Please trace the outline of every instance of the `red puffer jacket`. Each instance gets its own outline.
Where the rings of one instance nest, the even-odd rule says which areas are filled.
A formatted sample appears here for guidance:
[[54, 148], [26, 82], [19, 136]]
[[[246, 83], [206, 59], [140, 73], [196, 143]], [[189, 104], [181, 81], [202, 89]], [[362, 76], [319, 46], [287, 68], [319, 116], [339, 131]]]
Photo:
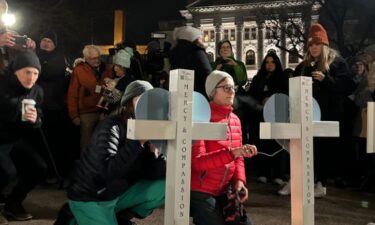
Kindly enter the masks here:
[[199, 141], [195, 142], [192, 148], [192, 160], [191, 183], [191, 190], [195, 191], [208, 193], [217, 196], [221, 195], [226, 191], [229, 184], [232, 179], [235, 181], [241, 180], [246, 184], [244, 161], [243, 157], [234, 158], [233, 154], [230, 151], [230, 149], [242, 146], [242, 134], [240, 120], [232, 111], [232, 107], [223, 107], [212, 102], [210, 103], [211, 111], [211, 122], [220, 123], [228, 123], [227, 137], [226, 140], [214, 141]]

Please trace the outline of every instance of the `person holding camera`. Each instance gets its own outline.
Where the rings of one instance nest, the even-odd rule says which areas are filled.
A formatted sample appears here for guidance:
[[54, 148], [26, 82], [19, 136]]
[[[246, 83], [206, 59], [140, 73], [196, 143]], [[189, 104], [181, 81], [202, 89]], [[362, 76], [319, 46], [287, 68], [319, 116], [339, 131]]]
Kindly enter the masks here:
[[31, 140], [36, 129], [40, 129], [42, 114], [41, 106], [43, 98], [43, 93], [41, 88], [35, 84], [39, 76], [41, 68], [38, 58], [34, 52], [30, 50], [26, 50], [18, 53], [10, 69], [7, 73], [0, 77], [0, 178], [0, 191], [5, 198], [4, 215], [20, 221], [32, 219], [32, 215], [23, 208], [22, 203], [28, 194], [38, 183], [44, 179], [46, 173], [47, 167], [44, 161], [34, 148], [35, 140]]
[[[8, 31], [5, 25], [1, 19], [0, 21], [0, 74], [4, 73], [5, 69], [10, 65], [18, 51], [22, 49], [30, 49], [34, 50], [36, 46], [35, 42], [31, 39], [24, 35], [20, 35], [13, 31]], [[0, 0], [0, 17], [7, 13], [8, 9], [8, 5], [6, 0]]]
[[[307, 43], [308, 49], [304, 59], [295, 69], [294, 76], [305, 76], [312, 77], [312, 93], [319, 105], [321, 110], [321, 121], [341, 121], [344, 113], [343, 104], [344, 99], [354, 91], [355, 85], [351, 77], [349, 68], [345, 60], [341, 57], [337, 51], [329, 47], [329, 41], [327, 33], [323, 26], [319, 24], [313, 24], [310, 29]], [[338, 171], [330, 171], [330, 169], [334, 168], [338, 169], [340, 165], [332, 166], [332, 162], [341, 163], [343, 159], [342, 148], [336, 147], [340, 144], [338, 138], [314, 138], [314, 166], [317, 182], [315, 188], [315, 197], [322, 197], [326, 195], [325, 183], [329, 172], [333, 172], [337, 174]], [[345, 132], [340, 125], [340, 137]]]
[[[228, 123], [228, 128], [226, 140], [215, 141], [199, 140], [192, 145], [191, 180], [191, 200], [190, 211], [195, 225], [223, 225], [227, 222], [233, 222], [235, 215], [224, 216], [223, 212], [223, 208], [227, 201], [226, 194], [232, 184], [233, 190], [238, 194], [242, 203], [248, 199], [248, 190], [246, 186], [246, 177], [245, 172], [244, 157], [250, 158], [257, 154], [257, 149], [255, 145], [242, 144], [241, 124], [238, 117], [232, 112], [232, 108], [235, 92], [233, 77], [226, 72], [215, 70], [207, 77], [205, 84], [206, 94], [210, 97], [211, 118], [211, 122], [218, 123]], [[252, 223], [245, 213], [239, 220], [247, 225]]]
[[[134, 216], [138, 218], [144, 218], [151, 214], [152, 210], [164, 204], [166, 163], [165, 159], [154, 145], [145, 141], [131, 140], [126, 137], [128, 119], [135, 118], [135, 108], [137, 100], [142, 93], [153, 88], [149, 82], [137, 80], [128, 85], [121, 99], [121, 109], [119, 114], [107, 117], [99, 123], [94, 132], [87, 148], [78, 164], [68, 189], [69, 207], [73, 214], [76, 221], [79, 225], [104, 225], [131, 224], [130, 219]], [[69, 218], [64, 218], [68, 207], [63, 207], [54, 225], [65, 224]]]

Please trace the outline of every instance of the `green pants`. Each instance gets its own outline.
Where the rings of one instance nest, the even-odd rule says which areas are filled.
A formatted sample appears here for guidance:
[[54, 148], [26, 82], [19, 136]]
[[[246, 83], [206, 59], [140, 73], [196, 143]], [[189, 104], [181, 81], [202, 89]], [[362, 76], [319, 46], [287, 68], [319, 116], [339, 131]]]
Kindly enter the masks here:
[[[125, 193], [113, 200], [109, 201], [99, 201], [85, 202], [69, 200], [69, 205], [75, 217], [76, 222], [80, 225], [117, 225], [116, 212], [126, 209], [128, 209], [142, 217], [146, 217], [152, 213], [153, 209], [157, 208], [163, 205], [165, 196], [165, 179], [161, 180], [141, 180], [129, 188]], [[74, 224], [74, 220], [73, 222], [70, 224]]]

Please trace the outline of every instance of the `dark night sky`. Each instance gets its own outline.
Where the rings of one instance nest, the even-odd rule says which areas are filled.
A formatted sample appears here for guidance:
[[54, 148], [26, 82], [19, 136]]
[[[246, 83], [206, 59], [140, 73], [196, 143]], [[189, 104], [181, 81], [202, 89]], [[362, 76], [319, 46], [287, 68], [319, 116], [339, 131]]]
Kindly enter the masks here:
[[[41, 31], [51, 28], [57, 31], [60, 41], [61, 46], [70, 52], [79, 52], [83, 45], [93, 42], [95, 44], [110, 44], [113, 37], [113, 15], [114, 9], [123, 9], [125, 12], [125, 21], [126, 27], [125, 38], [130, 39], [137, 44], [147, 44], [150, 40], [150, 36], [151, 32], [158, 30], [158, 20], [167, 20], [182, 19], [178, 11], [184, 9], [187, 4], [185, 0], [31, 0], [27, 1], [21, 0], [8, 0], [9, 10], [18, 16], [17, 24], [14, 29], [33, 38], [37, 41]], [[58, 2], [62, 3], [56, 7]]]
[[179, 10], [183, 9], [186, 5], [186, 1], [182, 0], [160, 0], [156, 1], [144, 0], [130, 1], [126, 1], [125, 6], [126, 13], [127, 34], [126, 36], [132, 39], [135, 38], [135, 40], [140, 39], [148, 38], [151, 32], [157, 30], [158, 26], [157, 22], [161, 19], [177, 19], [181, 18]]

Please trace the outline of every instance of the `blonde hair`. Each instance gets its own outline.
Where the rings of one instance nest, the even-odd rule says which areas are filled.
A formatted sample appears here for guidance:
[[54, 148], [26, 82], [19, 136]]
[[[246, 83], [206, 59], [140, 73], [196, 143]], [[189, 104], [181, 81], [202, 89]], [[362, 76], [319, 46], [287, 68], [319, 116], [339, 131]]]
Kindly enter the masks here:
[[[339, 56], [339, 53], [335, 50], [326, 45], [321, 45], [322, 50], [320, 55], [317, 61], [317, 70], [324, 72], [328, 72], [330, 64], [334, 61], [335, 58]], [[310, 51], [307, 51], [307, 52], [304, 59], [305, 65], [306, 66], [311, 66], [311, 63], [315, 61], [313, 57], [311, 55]]]
[[97, 52], [100, 57], [101, 53], [100, 48], [94, 45], [86, 45], [83, 50], [82, 52], [85, 59], [86, 59], [90, 56], [93, 51]]

